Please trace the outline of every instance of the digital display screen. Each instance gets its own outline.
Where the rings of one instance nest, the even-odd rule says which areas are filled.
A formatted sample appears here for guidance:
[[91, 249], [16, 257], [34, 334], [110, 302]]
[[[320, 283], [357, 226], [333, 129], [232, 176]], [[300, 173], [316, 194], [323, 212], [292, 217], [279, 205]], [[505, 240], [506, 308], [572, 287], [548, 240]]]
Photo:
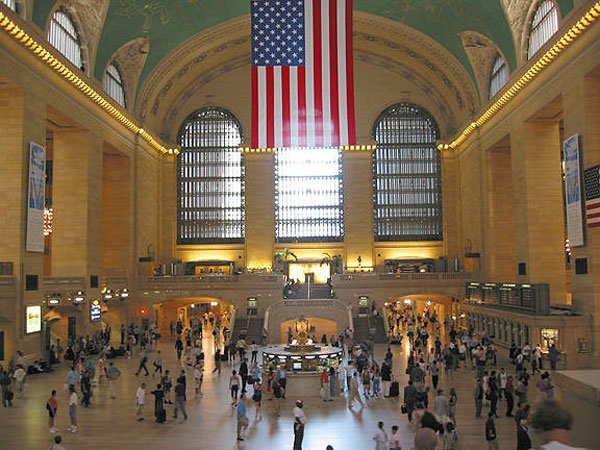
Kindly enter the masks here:
[[41, 306], [37, 305], [33, 306], [26, 306], [26, 334], [36, 333], [41, 331], [42, 315]]
[[302, 370], [302, 363], [300, 362], [293, 362], [293, 367], [292, 365], [293, 370]]

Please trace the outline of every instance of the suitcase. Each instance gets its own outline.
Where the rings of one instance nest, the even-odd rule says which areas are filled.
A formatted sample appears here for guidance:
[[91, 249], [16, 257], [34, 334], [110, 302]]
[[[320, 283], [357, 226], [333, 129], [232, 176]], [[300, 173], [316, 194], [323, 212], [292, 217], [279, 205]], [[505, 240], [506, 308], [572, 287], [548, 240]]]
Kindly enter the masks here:
[[389, 397], [398, 397], [399, 395], [399, 382], [395, 381], [393, 381], [390, 386], [389, 395]]

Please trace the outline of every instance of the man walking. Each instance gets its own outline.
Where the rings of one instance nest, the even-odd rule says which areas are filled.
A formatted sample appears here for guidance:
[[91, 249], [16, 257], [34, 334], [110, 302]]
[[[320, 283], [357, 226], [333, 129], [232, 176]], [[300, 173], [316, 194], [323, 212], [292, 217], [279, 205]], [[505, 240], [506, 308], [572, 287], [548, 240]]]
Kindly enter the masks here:
[[409, 380], [407, 385], [404, 389], [404, 403], [407, 413], [409, 422], [413, 421], [412, 420], [412, 415], [415, 408], [417, 389], [413, 384], [413, 380]]
[[139, 366], [135, 374], [136, 376], [140, 374], [140, 373], [143, 368], [145, 372], [145, 376], [148, 376], [149, 374], [146, 364], [148, 360], [147, 353], [146, 355], [146, 350], [142, 350], [140, 355], [140, 359]]
[[55, 423], [55, 419], [57, 412], [58, 402], [56, 397], [57, 391], [52, 389], [51, 396], [47, 401], [46, 408], [49, 415], [49, 419], [48, 424], [50, 431], [52, 434], [56, 432]]
[[173, 418], [178, 418], [178, 412], [180, 409], [184, 417], [184, 421], [188, 419], [186, 408], [186, 385], [182, 382], [181, 377], [177, 379], [177, 384], [175, 388], [175, 405]]
[[476, 408], [476, 418], [480, 418], [481, 417], [481, 413], [483, 402], [484, 392], [482, 379], [478, 378], [477, 380], [477, 384], [475, 389], [474, 396]]
[[77, 411], [78, 397], [74, 387], [72, 385], [69, 389], [69, 403], [68, 401], [69, 411], [70, 425], [67, 430], [73, 433], [77, 432]]
[[499, 446], [496, 432], [495, 423], [493, 417], [494, 417], [494, 413], [490, 411], [488, 415], [488, 418], [485, 425], [485, 437], [488, 444], [488, 450], [499, 450]]
[[302, 445], [304, 434], [304, 430], [307, 420], [303, 410], [303, 400], [297, 400], [293, 411], [294, 417], [294, 441], [293, 450], [302, 450]]
[[245, 402], [246, 398], [244, 393], [242, 392], [239, 399], [236, 409], [237, 420], [237, 424], [236, 433], [238, 441], [244, 441], [243, 434], [244, 430], [246, 430], [249, 424], [249, 421], [246, 414], [246, 404]]

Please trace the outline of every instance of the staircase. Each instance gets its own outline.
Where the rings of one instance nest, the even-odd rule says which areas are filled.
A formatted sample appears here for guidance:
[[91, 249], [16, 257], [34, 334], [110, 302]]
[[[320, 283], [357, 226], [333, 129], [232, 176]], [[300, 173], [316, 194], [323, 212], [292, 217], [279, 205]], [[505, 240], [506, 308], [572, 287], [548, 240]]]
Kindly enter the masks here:
[[236, 317], [232, 333], [232, 337], [237, 340], [241, 335], [245, 340], [249, 345], [253, 341], [260, 343], [262, 339], [262, 330], [264, 321], [262, 318], [252, 317]]
[[[372, 335], [374, 343], [387, 343], [387, 338], [384, 327], [383, 319], [380, 315], [375, 317], [356, 317], [353, 319], [354, 323], [354, 341], [358, 343], [367, 340]], [[374, 328], [374, 334], [371, 333], [371, 328]]]
[[320, 284], [310, 283], [310, 293], [309, 290], [309, 285], [305, 283], [301, 284], [297, 287], [295, 292], [289, 294], [288, 298], [293, 299], [327, 299], [331, 298], [330, 287], [326, 284]]

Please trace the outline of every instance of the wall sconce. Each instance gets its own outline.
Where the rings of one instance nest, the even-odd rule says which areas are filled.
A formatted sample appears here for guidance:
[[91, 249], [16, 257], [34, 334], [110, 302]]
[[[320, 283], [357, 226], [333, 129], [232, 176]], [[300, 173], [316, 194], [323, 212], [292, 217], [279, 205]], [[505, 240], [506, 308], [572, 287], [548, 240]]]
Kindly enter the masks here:
[[128, 298], [130, 294], [128, 288], [124, 287], [126, 288], [122, 288], [119, 294], [119, 297], [122, 299], [120, 300], [124, 300]]
[[113, 299], [114, 298], [114, 294], [112, 289], [106, 287], [102, 289], [102, 297], [105, 302], [107, 302]]
[[60, 299], [57, 297], [47, 298], [47, 304], [48, 308], [52, 308], [60, 304]]

